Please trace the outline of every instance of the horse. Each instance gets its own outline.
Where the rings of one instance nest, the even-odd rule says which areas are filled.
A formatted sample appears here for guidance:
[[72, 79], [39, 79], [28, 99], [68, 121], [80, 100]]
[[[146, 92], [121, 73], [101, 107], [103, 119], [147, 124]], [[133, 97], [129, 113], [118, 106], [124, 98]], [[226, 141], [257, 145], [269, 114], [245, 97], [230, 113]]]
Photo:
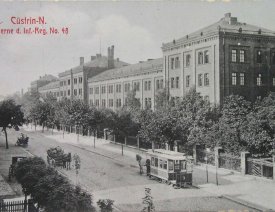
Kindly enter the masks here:
[[71, 154], [72, 153], [67, 153], [69, 154], [64, 154], [63, 159], [63, 168], [66, 168], [67, 170], [71, 169], [71, 165], [70, 167], [71, 163], [71, 159], [72, 161]]

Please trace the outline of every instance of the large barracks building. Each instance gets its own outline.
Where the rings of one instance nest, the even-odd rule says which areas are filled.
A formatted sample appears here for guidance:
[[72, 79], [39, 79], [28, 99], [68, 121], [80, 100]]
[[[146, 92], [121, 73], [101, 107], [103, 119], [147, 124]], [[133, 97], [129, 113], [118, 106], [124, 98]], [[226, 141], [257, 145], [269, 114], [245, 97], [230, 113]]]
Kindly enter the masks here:
[[166, 87], [169, 92], [171, 98], [182, 97], [191, 88], [195, 88], [201, 95], [205, 99], [213, 103], [218, 104], [222, 103], [225, 97], [231, 94], [236, 94], [244, 96], [248, 100], [253, 101], [260, 96], [265, 96], [271, 92], [275, 92], [275, 32], [270, 30], [244, 23], [239, 22], [236, 17], [231, 17], [231, 13], [227, 13], [222, 19], [211, 25], [168, 43], [162, 44], [163, 57], [158, 59], [150, 59], [131, 65], [114, 58], [114, 46], [109, 47], [107, 56], [98, 55], [92, 56], [90, 61], [85, 63], [83, 57], [80, 58], [80, 64], [76, 67], [59, 74], [59, 79], [58, 83], [55, 81], [39, 88], [38, 91], [43, 95], [49, 93], [53, 93], [58, 100], [65, 97], [72, 99], [77, 98], [97, 107], [104, 107], [116, 110], [126, 104], [126, 97], [128, 92], [134, 89], [136, 92], [136, 98], [140, 101], [142, 108], [150, 108], [154, 109], [155, 103], [155, 97], [159, 91]]

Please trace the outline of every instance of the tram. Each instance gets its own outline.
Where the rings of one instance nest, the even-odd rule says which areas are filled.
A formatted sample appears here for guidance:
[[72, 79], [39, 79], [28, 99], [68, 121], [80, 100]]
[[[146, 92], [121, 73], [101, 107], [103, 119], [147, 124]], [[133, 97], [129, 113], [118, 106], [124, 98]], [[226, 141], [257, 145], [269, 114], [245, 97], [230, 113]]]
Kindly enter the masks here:
[[192, 184], [193, 161], [193, 156], [187, 156], [183, 153], [172, 151], [161, 149], [156, 149], [154, 150], [148, 150], [147, 153], [148, 162], [150, 159], [150, 170], [149, 177], [157, 178], [159, 180], [166, 183], [175, 185], [179, 187], [185, 187]]

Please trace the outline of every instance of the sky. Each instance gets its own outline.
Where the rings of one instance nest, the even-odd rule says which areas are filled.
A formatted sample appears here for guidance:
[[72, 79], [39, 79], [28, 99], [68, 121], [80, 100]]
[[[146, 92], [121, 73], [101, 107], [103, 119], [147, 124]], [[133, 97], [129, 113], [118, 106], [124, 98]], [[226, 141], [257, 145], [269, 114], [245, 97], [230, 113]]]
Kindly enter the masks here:
[[[79, 57], [84, 57], [86, 62], [94, 55], [98, 53], [106, 55], [108, 46], [115, 45], [115, 57], [125, 62], [134, 63], [151, 58], [157, 58], [162, 57], [161, 47], [163, 43], [169, 42], [220, 20], [225, 14], [229, 12], [240, 21], [255, 25], [275, 31], [275, 0], [192, 0], [182, 1], [102, 1], [84, 1], [80, 2], [72, 1], [46, 1], [40, 2], [28, 1], [22, 2], [14, 1], [0, 2], [0, 95], [7, 95], [30, 87], [30, 82], [46, 74], [58, 75], [59, 73], [79, 65]], [[24, 34], [21, 30], [21, 34], [4, 34], [3, 29], [17, 29], [30, 28], [34, 29], [36, 27], [48, 29], [53, 27], [59, 30], [59, 34]], [[23, 18], [28, 17], [36, 18], [45, 17], [46, 25], [21, 25], [11, 23], [11, 17]], [[68, 34], [62, 34], [61, 28], [68, 28]]]

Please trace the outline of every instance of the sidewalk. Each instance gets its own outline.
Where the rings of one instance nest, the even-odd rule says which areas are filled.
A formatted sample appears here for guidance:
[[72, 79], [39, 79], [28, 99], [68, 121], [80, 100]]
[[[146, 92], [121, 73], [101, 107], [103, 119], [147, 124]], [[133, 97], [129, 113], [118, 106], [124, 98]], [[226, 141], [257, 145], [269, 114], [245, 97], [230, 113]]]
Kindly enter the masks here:
[[[208, 193], [214, 196], [223, 196], [234, 201], [262, 210], [275, 210], [275, 185], [274, 181], [247, 175], [243, 176], [239, 173], [224, 169], [218, 169], [217, 171], [219, 178], [219, 184], [218, 186], [212, 182], [208, 183], [201, 182], [197, 185], [200, 189], [187, 195], [199, 195], [199, 192]], [[79, 140], [78, 142], [76, 134], [69, 134], [65, 133], [65, 140], [61, 132], [54, 131], [54, 135], [51, 135], [51, 132], [45, 133], [45, 136], [56, 140], [61, 143], [70, 143], [71, 145], [91, 151], [97, 154], [101, 154], [114, 160], [118, 160], [130, 166], [138, 168], [136, 160], [136, 154], [140, 154], [145, 162], [146, 157], [145, 152], [140, 150], [124, 146], [123, 151], [123, 157], [121, 154], [121, 145], [114, 144], [102, 139], [96, 139], [96, 148], [93, 147], [93, 137], [79, 136]], [[197, 171], [200, 174], [204, 173], [206, 166], [194, 166], [194, 175]], [[210, 175], [215, 176], [216, 172], [216, 168], [212, 166], [208, 166], [208, 171]], [[115, 193], [116, 191], [108, 190], [109, 194]], [[104, 195], [104, 191], [98, 193], [99, 196]], [[157, 200], [162, 198], [157, 196], [155, 193]], [[120, 201], [123, 203], [123, 197]]]
[[0, 136], [0, 199], [9, 198], [22, 195], [22, 190], [21, 185], [18, 184], [15, 180], [11, 180], [8, 184], [7, 179], [8, 181], [9, 168], [12, 162], [12, 157], [15, 156], [28, 156], [28, 153], [27, 153], [20, 147], [15, 146], [14, 143], [15, 143], [14, 136], [8, 136], [9, 142], [9, 149], [6, 149], [5, 145], [5, 141], [2, 133]]

